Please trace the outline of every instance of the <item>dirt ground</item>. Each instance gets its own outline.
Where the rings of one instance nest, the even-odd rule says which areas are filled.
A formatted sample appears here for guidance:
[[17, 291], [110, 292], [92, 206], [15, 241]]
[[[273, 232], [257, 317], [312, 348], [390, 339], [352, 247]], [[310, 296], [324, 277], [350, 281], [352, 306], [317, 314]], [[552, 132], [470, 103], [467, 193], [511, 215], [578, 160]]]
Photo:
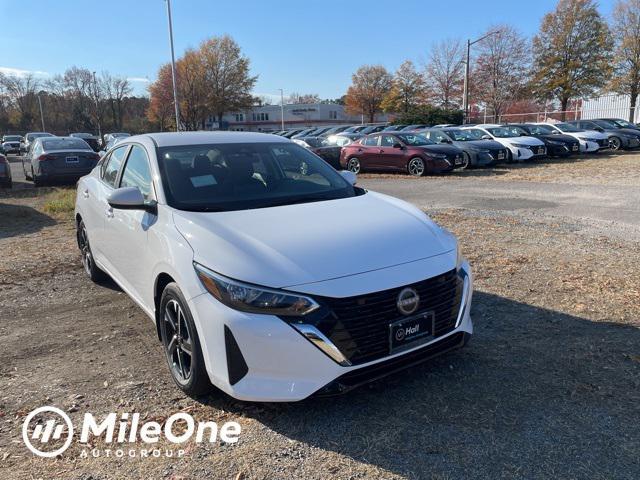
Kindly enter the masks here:
[[[518, 478], [635, 479], [640, 477], [640, 248], [638, 241], [577, 230], [563, 218], [532, 217], [491, 209], [444, 208], [428, 213], [458, 236], [476, 274], [472, 314], [477, 332], [467, 348], [334, 399], [313, 399], [293, 404], [246, 404], [216, 393], [196, 401], [185, 396], [172, 384], [152, 322], [114, 284], [94, 285], [84, 275], [75, 243], [73, 225], [68, 219], [42, 213], [46, 189], [24, 189], [0, 196], [0, 470], [0, 479], [67, 478], [77, 479], [162, 478], [269, 479], [273, 478], [416, 479]], [[78, 441], [57, 459], [38, 459], [25, 448], [20, 433], [26, 413], [45, 404], [59, 406], [77, 423], [85, 412], [101, 415], [112, 411], [141, 413], [143, 418], [161, 421], [177, 411], [188, 411], [198, 420], [239, 422], [243, 428], [238, 444], [186, 444], [183, 458], [83, 458]], [[471, 186], [492, 178], [533, 182], [640, 186], [640, 156], [628, 155], [614, 158], [538, 165], [534, 168], [505, 169], [506, 173], [457, 175]], [[417, 181], [396, 175], [393, 182]]]

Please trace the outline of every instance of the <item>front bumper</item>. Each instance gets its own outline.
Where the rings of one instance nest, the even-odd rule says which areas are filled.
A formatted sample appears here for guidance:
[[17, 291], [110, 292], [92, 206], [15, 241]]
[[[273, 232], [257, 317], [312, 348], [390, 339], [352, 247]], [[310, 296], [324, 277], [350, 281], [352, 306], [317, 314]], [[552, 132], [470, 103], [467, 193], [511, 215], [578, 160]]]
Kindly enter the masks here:
[[[428, 342], [404, 351], [386, 356], [380, 359], [355, 366], [343, 366], [306, 338], [290, 324], [275, 316], [243, 313], [226, 307], [208, 294], [201, 294], [188, 301], [199, 335], [204, 361], [210, 380], [214, 385], [235, 398], [248, 401], [298, 401], [306, 398], [317, 392], [326, 393], [335, 387], [327, 388], [334, 382], [345, 384], [345, 375], [352, 377], [358, 376], [362, 379], [374, 380], [382, 375], [368, 375], [372, 369], [387, 374], [415, 364], [415, 358], [428, 359], [435, 353], [443, 353], [460, 344], [460, 335], [469, 335], [474, 332], [470, 315], [473, 281], [469, 264], [465, 262], [460, 269], [467, 274], [456, 327], [451, 331]], [[225, 326], [231, 332], [247, 367], [246, 372], [240, 379], [232, 378], [233, 365], [225, 346]], [[358, 381], [351, 388], [364, 382]], [[389, 368], [389, 363], [398, 368]]]

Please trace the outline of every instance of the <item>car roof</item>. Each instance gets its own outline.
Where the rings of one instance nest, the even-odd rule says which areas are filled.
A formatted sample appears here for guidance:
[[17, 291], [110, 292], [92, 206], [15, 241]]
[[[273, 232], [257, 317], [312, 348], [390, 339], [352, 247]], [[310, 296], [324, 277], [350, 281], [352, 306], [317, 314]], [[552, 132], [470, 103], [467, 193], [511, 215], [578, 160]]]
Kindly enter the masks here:
[[124, 141], [131, 142], [139, 138], [147, 138], [152, 140], [158, 147], [175, 146], [183, 146], [204, 144], [245, 143], [290, 143], [289, 139], [275, 135], [262, 133], [250, 132], [208, 131], [199, 131], [195, 132], [173, 132], [153, 133], [138, 135], [129, 137]]

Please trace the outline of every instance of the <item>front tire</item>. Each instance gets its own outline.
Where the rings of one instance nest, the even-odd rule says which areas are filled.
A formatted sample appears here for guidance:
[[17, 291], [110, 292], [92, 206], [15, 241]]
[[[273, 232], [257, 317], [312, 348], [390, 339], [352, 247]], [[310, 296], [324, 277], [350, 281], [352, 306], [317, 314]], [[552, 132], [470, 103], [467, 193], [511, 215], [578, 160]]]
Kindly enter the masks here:
[[424, 175], [425, 171], [425, 164], [423, 159], [419, 157], [415, 157], [410, 159], [407, 165], [407, 170], [410, 175], [416, 177], [420, 177]]
[[211, 392], [211, 385], [205, 367], [198, 336], [192, 316], [182, 293], [177, 284], [173, 282], [167, 285], [162, 294], [158, 319], [160, 323], [160, 332], [165, 354], [171, 375], [177, 386], [188, 395], [195, 397]]
[[91, 249], [87, 232], [86, 227], [82, 219], [77, 223], [77, 242], [81, 252], [82, 258], [82, 264], [86, 274], [93, 282], [98, 283], [105, 280], [107, 277], [106, 273], [101, 270], [95, 263]]

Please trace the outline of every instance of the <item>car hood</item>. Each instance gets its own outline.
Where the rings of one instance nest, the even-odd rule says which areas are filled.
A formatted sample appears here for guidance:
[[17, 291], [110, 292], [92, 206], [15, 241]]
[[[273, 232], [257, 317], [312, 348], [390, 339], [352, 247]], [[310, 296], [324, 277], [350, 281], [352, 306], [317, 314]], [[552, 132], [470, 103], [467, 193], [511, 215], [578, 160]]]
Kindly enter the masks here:
[[519, 144], [531, 146], [542, 146], [545, 144], [541, 140], [531, 136], [518, 136], [520, 137], [499, 138], [499, 140], [505, 141], [512, 144]]
[[500, 149], [504, 149], [504, 146], [500, 143], [496, 141], [492, 140], [473, 140], [469, 141], [455, 141], [454, 144], [460, 148], [465, 149], [465, 147], [474, 147], [478, 149], [488, 149], [493, 150]]
[[626, 128], [619, 128], [617, 129], [611, 129], [606, 131], [608, 132], [617, 133], [621, 135], [626, 135], [634, 137], [636, 137], [640, 136], [640, 131], [632, 129]]
[[281, 288], [333, 279], [386, 268], [427, 258], [456, 249], [456, 240], [451, 234], [439, 227], [417, 208], [400, 200], [372, 192], [360, 196], [344, 199], [230, 212], [197, 212], [173, 211], [174, 223], [194, 251], [194, 261], [233, 279], [275, 288]]
[[604, 139], [608, 139], [609, 137], [608, 135], [594, 130], [585, 130], [581, 132], [565, 132], [565, 134], [575, 137], [586, 138], [599, 139], [603, 140]]
[[576, 138], [570, 135], [564, 134], [546, 134], [544, 135], [540, 135], [539, 138], [547, 140], [555, 141], [564, 142], [564, 143], [569, 142], [573, 143], [576, 142]]
[[412, 148], [419, 148], [425, 150], [429, 152], [448, 155], [455, 155], [461, 153], [461, 149], [453, 145], [447, 144], [436, 144], [432, 145], [427, 145], [416, 147], [409, 147]]

